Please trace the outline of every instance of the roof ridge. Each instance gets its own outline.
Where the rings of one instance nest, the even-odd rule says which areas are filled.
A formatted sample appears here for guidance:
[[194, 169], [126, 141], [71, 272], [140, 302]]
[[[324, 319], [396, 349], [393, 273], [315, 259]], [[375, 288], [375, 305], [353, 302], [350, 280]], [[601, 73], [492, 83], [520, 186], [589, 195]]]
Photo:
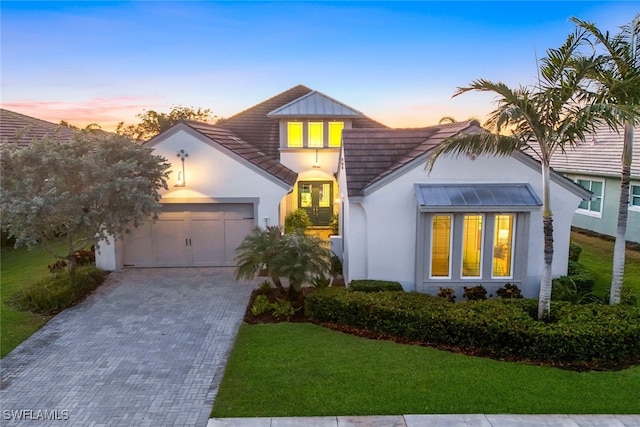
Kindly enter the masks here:
[[269, 102], [273, 101], [273, 100], [290, 92], [307, 89], [310, 93], [314, 90], [304, 85], [300, 84], [295, 86], [281, 92], [257, 104], [251, 106], [229, 117], [222, 120], [221, 122], [225, 122], [245, 113], [248, 111], [253, 110]]

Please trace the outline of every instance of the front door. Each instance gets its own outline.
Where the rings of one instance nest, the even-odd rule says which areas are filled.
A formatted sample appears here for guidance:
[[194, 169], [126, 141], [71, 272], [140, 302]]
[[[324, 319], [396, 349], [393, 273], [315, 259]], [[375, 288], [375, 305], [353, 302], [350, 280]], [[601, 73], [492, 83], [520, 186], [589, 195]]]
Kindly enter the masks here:
[[298, 194], [299, 208], [304, 209], [308, 214], [311, 220], [312, 225], [317, 226], [328, 226], [332, 215], [333, 185], [332, 181], [309, 181], [305, 182], [300, 182], [298, 186]]

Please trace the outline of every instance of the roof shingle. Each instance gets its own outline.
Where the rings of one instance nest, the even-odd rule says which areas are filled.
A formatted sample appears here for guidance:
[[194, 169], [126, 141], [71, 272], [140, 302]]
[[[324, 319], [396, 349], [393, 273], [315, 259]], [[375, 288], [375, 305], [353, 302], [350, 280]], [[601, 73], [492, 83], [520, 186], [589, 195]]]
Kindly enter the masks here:
[[62, 140], [71, 140], [74, 136], [76, 131], [68, 127], [52, 123], [5, 109], [0, 109], [0, 142], [7, 143], [16, 144], [20, 146], [26, 146], [34, 140], [41, 139], [47, 136], [52, 137], [56, 137]]

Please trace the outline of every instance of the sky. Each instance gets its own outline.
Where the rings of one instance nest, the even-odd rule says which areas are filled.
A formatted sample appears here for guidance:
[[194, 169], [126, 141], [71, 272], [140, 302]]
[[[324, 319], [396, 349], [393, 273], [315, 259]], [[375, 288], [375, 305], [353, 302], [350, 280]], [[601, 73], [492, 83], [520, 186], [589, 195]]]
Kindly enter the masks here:
[[147, 110], [167, 112], [175, 105], [207, 108], [220, 117], [228, 117], [301, 83], [342, 102], [391, 127], [416, 127], [432, 125], [447, 115], [461, 121], [473, 117], [482, 119], [491, 111], [493, 98], [489, 94], [469, 93], [452, 98], [456, 90], [479, 78], [503, 82], [510, 86], [531, 85], [536, 81], [536, 59], [544, 56], [546, 49], [559, 47], [574, 28], [570, 16], [594, 22], [601, 30], [616, 32], [640, 10], [640, 1], [555, 1], [339, 2], [281, 2], [133, 1], [12, 2], [3, 0], [0, 4], [0, 102], [3, 108], [57, 123], [62, 119], [81, 127], [97, 122], [104, 130], [114, 130], [118, 122], [137, 123], [137, 115]]

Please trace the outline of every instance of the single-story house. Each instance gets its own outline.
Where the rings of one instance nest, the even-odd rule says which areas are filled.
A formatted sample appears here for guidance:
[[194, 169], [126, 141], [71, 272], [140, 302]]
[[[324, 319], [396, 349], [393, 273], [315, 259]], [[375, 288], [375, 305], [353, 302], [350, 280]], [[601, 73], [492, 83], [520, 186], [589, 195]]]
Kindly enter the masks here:
[[[368, 278], [400, 281], [407, 291], [437, 292], [439, 285], [460, 288], [481, 283], [492, 291], [508, 282], [519, 284], [527, 296], [537, 295], [542, 269], [541, 173], [539, 163], [521, 152], [508, 157], [440, 158], [430, 173], [424, 168], [431, 149], [446, 138], [464, 132], [482, 132], [477, 122], [471, 121], [414, 129], [391, 129], [327, 95], [299, 85], [214, 125], [184, 120], [145, 144], [172, 162], [171, 187], [162, 196], [163, 209], [156, 222], [149, 220], [124, 238], [99, 245], [97, 263], [102, 268], [169, 266], [234, 266], [235, 248], [254, 226], [282, 225], [287, 214], [298, 208], [307, 210], [315, 228], [328, 227], [331, 216], [340, 213], [340, 236], [332, 238], [332, 247], [343, 259], [345, 280]], [[573, 212], [590, 193], [559, 174], [552, 175], [555, 253], [553, 272], [556, 277], [566, 273], [570, 227]]]
[[[617, 223], [620, 195], [620, 177], [622, 169], [621, 161], [623, 146], [624, 129], [620, 128], [619, 132], [612, 130], [607, 126], [601, 126], [595, 133], [587, 136], [584, 141], [579, 141], [574, 148], [568, 148], [563, 152], [557, 152], [550, 161], [553, 168], [593, 193], [593, 199], [583, 201], [575, 212], [572, 224], [576, 227], [609, 236], [616, 236]], [[627, 241], [640, 243], [640, 145], [638, 141], [640, 134], [640, 126], [635, 126], [634, 131], [635, 141], [632, 161], [626, 237]]]

